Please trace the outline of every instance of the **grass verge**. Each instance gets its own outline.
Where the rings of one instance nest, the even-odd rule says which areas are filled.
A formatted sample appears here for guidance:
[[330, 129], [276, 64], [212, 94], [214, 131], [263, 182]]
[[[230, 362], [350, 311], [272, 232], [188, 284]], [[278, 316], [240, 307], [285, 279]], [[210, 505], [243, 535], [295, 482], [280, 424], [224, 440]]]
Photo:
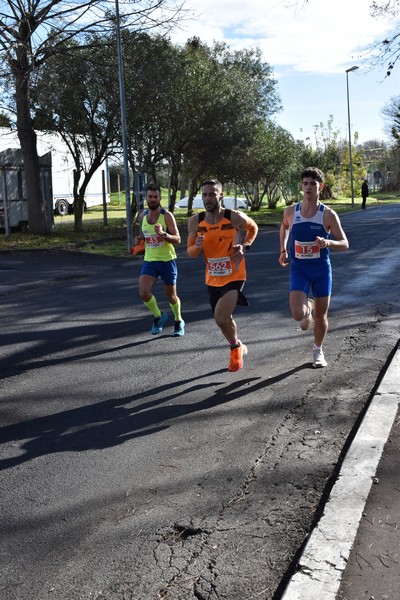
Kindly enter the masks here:
[[[42, 236], [21, 232], [12, 232], [8, 237], [0, 232], [0, 250], [58, 249], [80, 251], [89, 253], [119, 257], [129, 257], [130, 253], [127, 242], [127, 234], [125, 222], [125, 206], [113, 199], [107, 208], [107, 219], [105, 225], [102, 207], [95, 207], [87, 211], [83, 217], [83, 231], [79, 232], [74, 231], [74, 215], [63, 217], [56, 216], [54, 230], [49, 236]], [[263, 207], [260, 211], [247, 213], [260, 227], [267, 226], [279, 226], [282, 220], [282, 213], [286, 205], [280, 204], [274, 209]], [[361, 205], [361, 198], [356, 198], [353, 206], [350, 198], [325, 202], [332, 207], [339, 214], [359, 209]], [[400, 193], [387, 193], [368, 198], [367, 207], [376, 206], [383, 203], [400, 202]], [[176, 209], [174, 214], [182, 237], [182, 246], [186, 246], [187, 232], [187, 216], [186, 209]], [[134, 225], [134, 234], [138, 231]]]

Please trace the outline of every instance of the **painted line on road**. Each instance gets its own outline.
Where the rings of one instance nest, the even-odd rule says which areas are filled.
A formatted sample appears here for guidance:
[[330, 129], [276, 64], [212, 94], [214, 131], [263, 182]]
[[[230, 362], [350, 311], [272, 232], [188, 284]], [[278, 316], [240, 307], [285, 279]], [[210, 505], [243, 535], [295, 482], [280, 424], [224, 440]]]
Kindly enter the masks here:
[[340, 587], [341, 580], [353, 545], [371, 487], [386, 443], [396, 416], [400, 399], [400, 348], [395, 354], [375, 394], [345, 457], [336, 482], [325, 506], [323, 514], [308, 540], [297, 566], [297, 571], [290, 580], [281, 599], [283, 600], [335, 600]]

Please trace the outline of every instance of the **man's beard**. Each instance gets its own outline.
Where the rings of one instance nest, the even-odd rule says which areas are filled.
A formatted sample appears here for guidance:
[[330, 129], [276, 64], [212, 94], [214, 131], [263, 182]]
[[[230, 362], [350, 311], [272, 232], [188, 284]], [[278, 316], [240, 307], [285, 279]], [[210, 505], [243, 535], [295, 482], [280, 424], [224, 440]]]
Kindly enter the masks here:
[[150, 210], [155, 210], [159, 208], [160, 206], [160, 202], [150, 201], [152, 202], [148, 203], [148, 206]]
[[209, 208], [205, 207], [207, 212], [213, 213], [214, 212], [219, 209], [219, 203], [218, 201], [213, 204], [212, 208]]

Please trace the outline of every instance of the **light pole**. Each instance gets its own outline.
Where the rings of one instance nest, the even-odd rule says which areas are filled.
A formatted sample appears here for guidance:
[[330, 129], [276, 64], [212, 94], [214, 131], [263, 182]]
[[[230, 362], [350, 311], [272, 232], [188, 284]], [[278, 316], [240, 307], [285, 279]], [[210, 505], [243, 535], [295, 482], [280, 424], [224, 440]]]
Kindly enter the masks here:
[[353, 175], [352, 154], [351, 135], [350, 114], [349, 91], [348, 77], [348, 73], [356, 70], [360, 67], [354, 66], [346, 70], [347, 99], [348, 121], [349, 148], [350, 172], [351, 194], [351, 202], [354, 207], [354, 194]]
[[121, 122], [124, 171], [125, 191], [127, 239], [128, 253], [130, 251], [133, 245], [133, 233], [131, 213], [130, 194], [129, 165], [128, 159], [127, 142], [126, 119], [125, 94], [122, 49], [120, 23], [119, 5], [118, 0], [115, 0], [116, 16], [116, 32], [118, 59], [118, 70], [119, 80], [120, 100]]

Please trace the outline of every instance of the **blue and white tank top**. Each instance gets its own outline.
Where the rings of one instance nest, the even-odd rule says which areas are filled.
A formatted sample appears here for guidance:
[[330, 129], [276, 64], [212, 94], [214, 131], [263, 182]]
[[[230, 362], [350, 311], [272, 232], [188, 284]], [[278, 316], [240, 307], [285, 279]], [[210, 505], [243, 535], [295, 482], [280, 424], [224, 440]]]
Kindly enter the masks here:
[[290, 251], [292, 260], [300, 264], [306, 264], [305, 260], [321, 263], [329, 262], [329, 248], [320, 248], [315, 242], [317, 236], [327, 239], [329, 236], [329, 232], [325, 230], [323, 221], [325, 206], [321, 202], [315, 215], [310, 218], [303, 217], [300, 208], [302, 202], [296, 203], [291, 233]]

